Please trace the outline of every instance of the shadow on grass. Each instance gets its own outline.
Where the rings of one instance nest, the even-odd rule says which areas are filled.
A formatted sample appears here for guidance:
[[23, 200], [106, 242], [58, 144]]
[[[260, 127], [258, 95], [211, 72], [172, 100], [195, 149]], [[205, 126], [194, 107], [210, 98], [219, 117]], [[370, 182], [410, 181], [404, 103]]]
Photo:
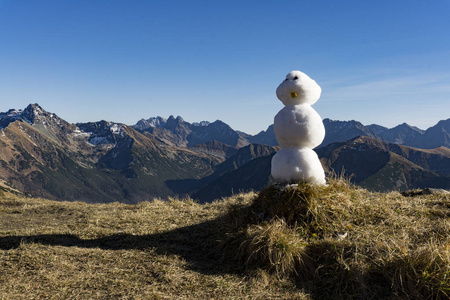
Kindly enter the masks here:
[[224, 227], [224, 216], [213, 220], [164, 232], [147, 235], [135, 235], [123, 233], [119, 233], [94, 239], [82, 239], [76, 235], [68, 234], [48, 234], [24, 236], [12, 236], [0, 237], [0, 249], [7, 250], [18, 248], [23, 244], [33, 243], [45, 245], [56, 246], [88, 248], [97, 248], [107, 250], [130, 250], [155, 251], [156, 254], [165, 255], [178, 255], [185, 259], [189, 264], [191, 269], [206, 274], [233, 273], [241, 273], [246, 267], [236, 262], [228, 261], [224, 263], [224, 258], [219, 249], [220, 241], [226, 238], [226, 230]]

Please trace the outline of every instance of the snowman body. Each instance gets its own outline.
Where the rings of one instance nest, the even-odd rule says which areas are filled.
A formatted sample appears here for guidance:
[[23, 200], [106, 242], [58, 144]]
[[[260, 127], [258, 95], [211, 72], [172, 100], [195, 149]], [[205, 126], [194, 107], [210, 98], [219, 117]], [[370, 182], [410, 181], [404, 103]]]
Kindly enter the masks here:
[[316, 82], [300, 71], [292, 71], [280, 85], [276, 92], [277, 96], [285, 105], [274, 118], [274, 130], [276, 138], [281, 148], [273, 157], [271, 165], [271, 173], [273, 178], [278, 182], [290, 182], [301, 181], [321, 185], [326, 184], [324, 171], [317, 155], [312, 149], [320, 145], [325, 136], [325, 129], [321, 118], [311, 105], [315, 103], [319, 98], [321, 93], [321, 89]]
[[290, 147], [280, 149], [274, 156], [272, 159], [272, 166], [271, 173], [273, 178], [278, 182], [284, 183], [301, 181], [319, 185], [323, 185], [326, 184], [324, 172], [320, 161], [316, 153], [310, 148], [304, 148]]
[[313, 149], [321, 144], [325, 136], [325, 129], [321, 118], [317, 112], [310, 105], [305, 103], [306, 104], [292, 105], [286, 106], [278, 112], [274, 119], [274, 132], [279, 145], [283, 148], [290, 147], [298, 147], [302, 148], [304, 147]]

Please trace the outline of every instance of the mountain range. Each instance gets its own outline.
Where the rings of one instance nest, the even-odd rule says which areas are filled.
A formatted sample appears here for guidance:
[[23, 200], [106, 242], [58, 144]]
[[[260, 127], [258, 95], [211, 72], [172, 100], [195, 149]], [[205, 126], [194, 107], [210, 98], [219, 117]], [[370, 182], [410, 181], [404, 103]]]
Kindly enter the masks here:
[[205, 121], [198, 123], [192, 123], [185, 122], [179, 115], [177, 118], [170, 116], [167, 120], [161, 117], [154, 117], [147, 120], [143, 119], [138, 122], [132, 127], [142, 133], [147, 134], [166, 144], [182, 147], [187, 147], [209, 142], [214, 140], [238, 148], [248, 145], [249, 143], [246, 138], [248, 135], [233, 130], [230, 126], [219, 120], [212, 123]]
[[[31, 104], [22, 110], [11, 110], [0, 114], [0, 179], [16, 189], [30, 195], [59, 200], [79, 200], [89, 202], [109, 202], [116, 201], [132, 203], [159, 197], [188, 195], [203, 202], [229, 195], [235, 192], [262, 188], [270, 182], [270, 158], [278, 149], [272, 126], [254, 136], [233, 129], [222, 121], [190, 123], [179, 117], [141, 119], [134, 126], [104, 121], [72, 124], [45, 110], [37, 104]], [[405, 124], [390, 129], [377, 125], [365, 126], [356, 121], [333, 121], [325, 118], [326, 136], [323, 144], [316, 150], [326, 170], [338, 173], [345, 169], [355, 183], [373, 190], [402, 190], [423, 187], [450, 188], [450, 119], [444, 120], [424, 131]]]
[[[436, 125], [425, 130], [403, 123], [393, 128], [388, 128], [374, 124], [366, 126], [357, 121], [334, 121], [327, 118], [323, 120], [326, 132], [325, 139], [319, 147], [325, 146], [331, 143], [345, 141], [358, 136], [365, 136], [374, 138], [384, 142], [408, 146], [425, 149], [432, 149], [441, 146], [450, 147], [450, 119], [439, 121]], [[274, 146], [278, 144], [276, 140], [272, 124], [266, 131], [262, 131], [256, 135], [248, 138], [248, 142], [265, 144]]]

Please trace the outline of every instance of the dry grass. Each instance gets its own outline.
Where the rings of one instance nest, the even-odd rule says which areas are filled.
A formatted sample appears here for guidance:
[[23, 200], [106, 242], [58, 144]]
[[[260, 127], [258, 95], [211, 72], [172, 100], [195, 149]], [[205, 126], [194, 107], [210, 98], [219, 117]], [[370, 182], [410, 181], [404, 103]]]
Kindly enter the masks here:
[[396, 192], [386, 194], [374, 193], [353, 187], [345, 180], [331, 179], [328, 187], [320, 187], [302, 184], [295, 186], [272, 186], [263, 190], [249, 206], [238, 208], [235, 204], [229, 207], [229, 234], [222, 244], [226, 256], [231, 257], [274, 274], [279, 278], [292, 278], [299, 287], [306, 288], [314, 297], [328, 299], [340, 299], [344, 298], [369, 299], [401, 298], [410, 299], [448, 299], [450, 295], [450, 200], [448, 193], [413, 197], [405, 197]]
[[[221, 233], [219, 228], [226, 210], [226, 201], [203, 205], [198, 204], [190, 200], [176, 200], [144, 202], [137, 205], [127, 205], [118, 203], [93, 205], [77, 202], [58, 202], [23, 197], [0, 190], [0, 299], [280, 299], [303, 299], [308, 298], [291, 281], [278, 279], [262, 270], [246, 271], [243, 266], [232, 262], [218, 264], [218, 256], [211, 249], [217, 246], [217, 240]], [[248, 194], [235, 197], [230, 200], [248, 202], [256, 195]]]
[[26, 198], [0, 189], [0, 299], [353, 299], [379, 299], [394, 298], [417, 299], [448, 299], [450, 291], [450, 197], [446, 194], [423, 195], [405, 197], [395, 192], [386, 194], [369, 192], [352, 186], [345, 180], [331, 179], [328, 187], [318, 187], [307, 185], [269, 187], [257, 194], [241, 194], [209, 204], [201, 205], [189, 200], [156, 200], [133, 205], [115, 203], [94, 205], [76, 202], [60, 202]]

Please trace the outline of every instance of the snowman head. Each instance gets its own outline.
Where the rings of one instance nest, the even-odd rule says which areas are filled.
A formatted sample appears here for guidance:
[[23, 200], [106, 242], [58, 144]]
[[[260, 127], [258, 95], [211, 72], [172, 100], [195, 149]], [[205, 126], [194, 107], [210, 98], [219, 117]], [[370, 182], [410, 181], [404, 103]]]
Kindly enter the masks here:
[[287, 75], [285, 80], [277, 87], [276, 94], [278, 99], [282, 101], [284, 105], [313, 104], [318, 100], [321, 94], [321, 89], [319, 85], [312, 79], [304, 73], [299, 71], [292, 71]]

